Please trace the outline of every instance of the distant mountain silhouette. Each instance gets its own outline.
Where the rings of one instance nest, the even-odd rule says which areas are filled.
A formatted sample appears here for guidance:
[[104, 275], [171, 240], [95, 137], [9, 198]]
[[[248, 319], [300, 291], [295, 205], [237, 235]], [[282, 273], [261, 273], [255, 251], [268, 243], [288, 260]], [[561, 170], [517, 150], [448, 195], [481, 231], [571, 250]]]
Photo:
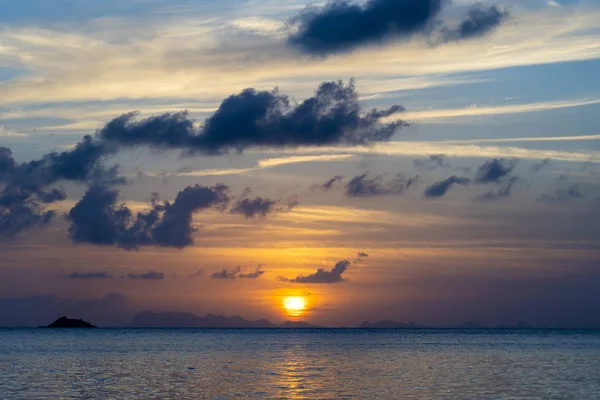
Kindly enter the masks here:
[[302, 328], [321, 328], [323, 327], [319, 325], [315, 325], [301, 321], [296, 321], [298, 322], [292, 321], [286, 321], [279, 327], [284, 328], [297, 328], [295, 329]]
[[277, 326], [266, 319], [262, 319], [255, 321], [250, 321], [238, 316], [225, 317], [227, 316], [210, 314], [205, 317], [200, 317], [190, 313], [168, 312], [157, 313], [152, 311], [144, 311], [135, 315], [128, 327], [170, 327], [193, 328], [273, 328]]
[[97, 328], [90, 323], [79, 319], [70, 319], [65, 316], [62, 316], [52, 323], [45, 327], [50, 328]]
[[469, 321], [458, 325], [457, 328], [464, 329], [478, 329], [485, 328], [485, 326], [473, 321]]
[[[201, 317], [191, 313], [173, 312], [164, 312], [144, 311], [135, 315], [128, 327], [139, 328], [281, 328], [292, 329], [315, 328], [323, 328], [323, 326], [316, 325], [301, 321], [287, 321], [280, 325], [277, 325], [265, 319], [261, 319], [254, 321], [248, 320], [239, 316], [226, 317], [228, 316], [210, 314], [204, 317]], [[434, 328], [431, 326], [416, 325], [414, 322], [403, 322], [391, 320], [383, 320], [373, 322], [365, 321], [357, 327], [361, 328], [384, 329], [405, 329]], [[457, 326], [455, 328], [486, 329], [527, 329], [532, 327], [521, 320], [514, 325], [504, 326], [488, 327], [472, 322], [467, 322]], [[67, 320], [81, 323], [88, 324], [85, 321], [77, 320]], [[51, 325], [59, 323], [63, 319], [61, 318]]]
[[205, 317], [198, 316], [191, 313], [171, 312], [163, 312], [159, 313], [151, 311], [144, 311], [135, 315], [128, 327], [145, 328], [320, 328], [321, 326], [315, 325], [300, 321], [296, 322], [288, 321], [279, 326], [265, 319], [253, 321], [247, 320], [239, 316], [234, 316], [228, 317], [221, 315], [210, 314]]
[[495, 327], [495, 328], [500, 329], [535, 329], [534, 327], [530, 325], [523, 321], [519, 321], [512, 325], [500, 325]]
[[393, 329], [402, 328], [416, 328], [420, 327], [411, 322], [407, 323], [389, 320], [384, 320], [382, 321], [372, 322], [366, 321], [360, 324], [358, 328], [395, 328]]

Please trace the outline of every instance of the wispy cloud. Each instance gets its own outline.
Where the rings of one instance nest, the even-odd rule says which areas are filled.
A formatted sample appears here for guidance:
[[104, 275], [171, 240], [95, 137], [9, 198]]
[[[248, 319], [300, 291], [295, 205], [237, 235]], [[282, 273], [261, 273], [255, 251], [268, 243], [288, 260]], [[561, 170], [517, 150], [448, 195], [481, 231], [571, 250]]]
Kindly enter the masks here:
[[[592, 150], [588, 151], [565, 151], [502, 146], [486, 146], [475, 144], [461, 144], [446, 140], [442, 141], [397, 141], [376, 144], [366, 147], [349, 147], [301, 148], [295, 149], [293, 153], [316, 153], [320, 152], [333, 153], [337, 152], [345, 154], [375, 154], [387, 156], [428, 156], [432, 154], [443, 154], [448, 157], [497, 158], [549, 159], [561, 161], [582, 162], [599, 159], [600, 152]], [[277, 151], [285, 154], [288, 151]]]
[[420, 121], [442, 119], [446, 121], [453, 118], [460, 118], [480, 116], [502, 115], [546, 111], [559, 109], [576, 107], [600, 104], [600, 99], [581, 99], [575, 100], [554, 101], [524, 104], [514, 105], [486, 106], [473, 106], [464, 108], [431, 110], [426, 110], [415, 112], [410, 112], [403, 114], [402, 118], [412, 120], [412, 119]]
[[[41, 104], [51, 102], [94, 100], [182, 98], [213, 99], [250, 86], [262, 88], [302, 81], [303, 85], [311, 83], [294, 95], [311, 93], [309, 87], [324, 77], [357, 76], [386, 77], [399, 76], [436, 81], [431, 75], [487, 70], [514, 66], [594, 59], [600, 56], [600, 35], [595, 30], [599, 14], [598, 10], [583, 8], [547, 7], [543, 9], [519, 11], [519, 24], [508, 24], [495, 36], [493, 46], [484, 40], [430, 49], [421, 43], [411, 42], [374, 49], [361, 49], [354, 54], [332, 57], [327, 61], [309, 60], [301, 63], [287, 51], [283, 42], [272, 37], [235, 37], [233, 43], [220, 43], [224, 21], [191, 15], [172, 17], [155, 22], [150, 32], [147, 23], [132, 19], [120, 18], [84, 23], [79, 31], [25, 27], [6, 27], [3, 31], [3, 44], [0, 54], [9, 66], [26, 69], [31, 74], [3, 83], [1, 104]], [[249, 15], [237, 19], [236, 25], [244, 29], [273, 30], [278, 28], [279, 23]], [[127, 26], [127, 40], [115, 40], [115, 33]]]
[[0, 125], [0, 137], [25, 137], [29, 136], [29, 135], [5, 128], [3, 125]]
[[257, 162], [256, 166], [248, 168], [232, 169], [213, 169], [192, 171], [178, 172], [176, 176], [212, 176], [233, 175], [242, 174], [248, 172], [277, 167], [279, 166], [300, 163], [345, 161], [352, 158], [353, 154], [333, 154], [331, 155], [319, 155], [295, 156], [272, 158], [264, 159]]

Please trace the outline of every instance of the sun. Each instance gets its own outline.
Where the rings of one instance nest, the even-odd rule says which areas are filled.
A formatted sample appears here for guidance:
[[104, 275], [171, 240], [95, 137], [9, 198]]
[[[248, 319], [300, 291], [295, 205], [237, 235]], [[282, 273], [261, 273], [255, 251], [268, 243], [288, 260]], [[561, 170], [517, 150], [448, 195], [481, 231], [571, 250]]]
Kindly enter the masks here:
[[306, 305], [306, 300], [302, 297], [295, 296], [293, 297], [285, 297], [283, 305], [287, 312], [291, 316], [298, 316], [302, 314], [305, 309]]

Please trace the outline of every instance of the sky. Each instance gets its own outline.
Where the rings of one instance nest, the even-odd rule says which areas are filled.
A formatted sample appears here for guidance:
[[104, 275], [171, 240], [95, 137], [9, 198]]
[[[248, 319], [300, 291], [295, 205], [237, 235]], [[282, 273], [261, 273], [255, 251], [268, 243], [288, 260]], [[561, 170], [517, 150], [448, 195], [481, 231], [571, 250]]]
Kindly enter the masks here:
[[[390, 0], [311, 2], [307, 0], [106, 0], [27, 0], [0, 3], [0, 326], [38, 326], [67, 313], [102, 326], [125, 326], [136, 312], [145, 310], [237, 315], [248, 319], [301, 320], [328, 326], [356, 326], [363, 321], [394, 320], [432, 326], [451, 326], [471, 322], [487, 326], [512, 325], [519, 321], [542, 327], [600, 327], [600, 131], [600, 4], [593, 0], [498, 0], [494, 1]], [[301, 298], [302, 310], [286, 308], [290, 298]]]

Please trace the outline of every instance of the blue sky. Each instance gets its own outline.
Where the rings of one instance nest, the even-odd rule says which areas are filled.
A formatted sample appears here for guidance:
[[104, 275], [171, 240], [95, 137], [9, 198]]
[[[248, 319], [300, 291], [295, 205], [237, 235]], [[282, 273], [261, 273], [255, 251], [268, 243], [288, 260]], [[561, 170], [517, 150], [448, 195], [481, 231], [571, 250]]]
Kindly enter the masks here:
[[[491, 324], [526, 319], [541, 325], [600, 326], [600, 316], [588, 307], [598, 288], [586, 286], [586, 280], [599, 278], [600, 133], [598, 127], [600, 108], [600, 5], [595, 1], [498, 0], [480, 2], [485, 7], [496, 5], [511, 14], [496, 30], [475, 39], [433, 46], [424, 35], [364, 43], [348, 51], [320, 56], [301, 53], [285, 40], [296, 29], [291, 20], [307, 6], [320, 8], [325, 2], [261, 0], [194, 1], [133, 0], [97, 2], [84, 0], [28, 0], [0, 3], [0, 147], [10, 148], [15, 161], [28, 162], [53, 151], [68, 151], [82, 139], [124, 113], [140, 111], [138, 119], [186, 109], [198, 130], [226, 98], [248, 88], [272, 91], [276, 86], [294, 105], [313, 95], [320, 82], [354, 79], [363, 110], [402, 105], [407, 111], [380, 121], [383, 125], [401, 118], [412, 125], [398, 130], [390, 140], [365, 146], [338, 144], [327, 146], [252, 147], [220, 156], [182, 155], [181, 150], [138, 146], [107, 155], [105, 165], [117, 165], [128, 183], [119, 187], [119, 201], [137, 211], [147, 209], [153, 191], [170, 202], [187, 186], [226, 183], [235, 199], [249, 186], [253, 195], [297, 206], [258, 218], [233, 217], [214, 210], [194, 214], [194, 244], [182, 250], [150, 246], [131, 252], [116, 247], [72, 242], [64, 215], [70, 211], [90, 186], [89, 182], [56, 181], [55, 186], [66, 193], [66, 199], [48, 206], [58, 214], [53, 222], [0, 240], [7, 255], [0, 263], [0, 298], [16, 299], [59, 294], [69, 299], [100, 298], [111, 292], [121, 292], [138, 308], [173, 309], [200, 313], [215, 312], [283, 318], [277, 298], [310, 292], [314, 310], [302, 317], [326, 324], [346, 324], [374, 317], [445, 324], [476, 320]], [[370, 258], [349, 267], [339, 284], [302, 287], [277, 280], [279, 276], [305, 275], [353, 257], [357, 251], [366, 251]], [[354, 199], [343, 190], [352, 178], [366, 173], [391, 186], [395, 175], [419, 176], [418, 186]], [[160, 283], [99, 280], [76, 282], [64, 277], [73, 272], [109, 271], [116, 276], [150, 269], [166, 273]], [[212, 282], [210, 272], [241, 265], [251, 269], [261, 263], [267, 272], [255, 281]], [[496, 159], [515, 168], [489, 186], [477, 183], [476, 172], [487, 162]], [[471, 180], [469, 185], [453, 185], [442, 198], [426, 199], [424, 189], [455, 175]], [[436, 17], [454, 27], [475, 1], [455, 1]], [[551, 307], [559, 282], [568, 282], [558, 296], [563, 298], [564, 313], [555, 318], [535, 316], [534, 305]], [[463, 312], [465, 297], [485, 296], [479, 289], [500, 282], [481, 308]], [[502, 310], [501, 303], [511, 296], [522, 297], [528, 311]], [[334, 176], [344, 177], [332, 190], [314, 189]], [[445, 156], [439, 165], [418, 166], [436, 154]], [[493, 201], [476, 200], [487, 193], [503, 194]], [[199, 269], [208, 271], [198, 279], [184, 279]], [[449, 309], [436, 308], [435, 300], [443, 300]], [[471, 292], [463, 287], [464, 282], [475, 282]], [[534, 296], [535, 287], [549, 289]], [[438, 286], [446, 279], [447, 290]]]

